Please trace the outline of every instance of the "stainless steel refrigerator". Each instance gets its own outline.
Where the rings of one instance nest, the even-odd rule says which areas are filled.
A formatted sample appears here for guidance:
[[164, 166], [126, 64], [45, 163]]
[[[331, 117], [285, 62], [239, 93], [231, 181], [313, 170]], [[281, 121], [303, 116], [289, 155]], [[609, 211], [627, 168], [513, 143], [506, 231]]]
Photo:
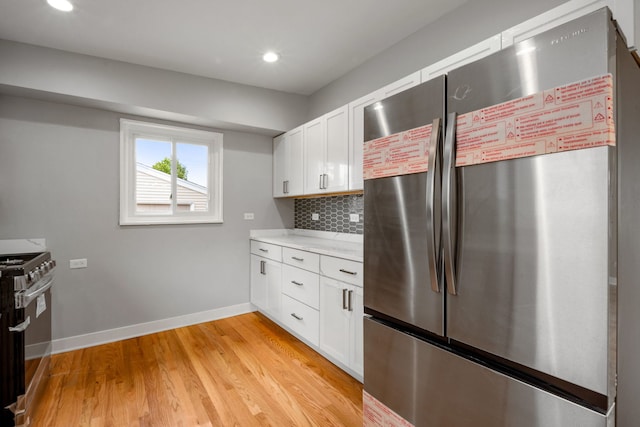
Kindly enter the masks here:
[[640, 108], [640, 70], [615, 27], [608, 9], [603, 9], [529, 39], [365, 108], [364, 213], [364, 410], [365, 426], [389, 425], [494, 427], [499, 426], [610, 426], [615, 424], [619, 338], [618, 315], [625, 326], [639, 319], [632, 309], [619, 313], [618, 297], [637, 296], [639, 226]]

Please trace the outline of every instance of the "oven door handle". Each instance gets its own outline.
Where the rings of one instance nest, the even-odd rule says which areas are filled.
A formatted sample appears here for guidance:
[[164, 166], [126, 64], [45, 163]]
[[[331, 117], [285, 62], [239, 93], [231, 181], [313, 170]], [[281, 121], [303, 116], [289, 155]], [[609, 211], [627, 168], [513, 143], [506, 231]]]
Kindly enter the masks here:
[[50, 278], [45, 284], [39, 287], [31, 293], [25, 293], [21, 298], [20, 304], [17, 304], [17, 308], [25, 308], [33, 301], [43, 294], [49, 289], [50, 289], [53, 283], [53, 278]]
[[29, 326], [31, 321], [30, 320], [30, 316], [27, 316], [27, 317], [23, 322], [19, 324], [14, 327], [10, 327], [8, 328], [10, 332], [24, 332]]

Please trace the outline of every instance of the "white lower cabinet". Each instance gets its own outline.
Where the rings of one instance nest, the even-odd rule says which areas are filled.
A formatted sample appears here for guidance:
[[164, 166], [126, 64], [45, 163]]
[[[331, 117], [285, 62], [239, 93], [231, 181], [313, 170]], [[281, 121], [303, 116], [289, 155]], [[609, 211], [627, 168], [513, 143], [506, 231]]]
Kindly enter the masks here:
[[352, 375], [361, 379], [363, 375], [363, 308], [362, 263], [307, 251], [251, 240], [251, 303], [264, 313]]
[[320, 280], [320, 349], [358, 374], [363, 375], [363, 328], [362, 324], [363, 314], [363, 295], [362, 288], [323, 276]]
[[283, 323], [302, 338], [315, 346], [318, 346], [319, 328], [319, 315], [318, 310], [314, 309], [299, 301], [292, 298], [285, 294], [281, 296], [283, 302], [282, 319]]
[[252, 254], [251, 257], [251, 303], [267, 314], [275, 320], [280, 319], [281, 307], [282, 267], [281, 263], [273, 260]]

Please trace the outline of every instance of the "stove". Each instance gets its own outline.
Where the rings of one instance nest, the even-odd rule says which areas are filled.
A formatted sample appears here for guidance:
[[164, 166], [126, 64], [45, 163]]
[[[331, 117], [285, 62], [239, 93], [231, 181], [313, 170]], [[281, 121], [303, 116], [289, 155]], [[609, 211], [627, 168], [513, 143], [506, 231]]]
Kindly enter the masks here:
[[2, 385], [0, 389], [0, 426], [28, 426], [30, 422], [30, 415], [48, 378], [51, 352], [51, 291], [56, 263], [48, 252], [0, 255], [0, 373], [2, 377]]

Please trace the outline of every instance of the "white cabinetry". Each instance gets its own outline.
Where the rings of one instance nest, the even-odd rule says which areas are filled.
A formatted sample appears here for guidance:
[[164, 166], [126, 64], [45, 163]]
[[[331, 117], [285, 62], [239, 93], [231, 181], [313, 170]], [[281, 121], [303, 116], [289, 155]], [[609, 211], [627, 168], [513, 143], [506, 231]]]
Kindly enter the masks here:
[[288, 246], [284, 241], [282, 246], [257, 240], [251, 240], [251, 302], [263, 313], [346, 371], [361, 381], [363, 376], [363, 263]]
[[282, 258], [280, 246], [255, 241], [251, 241], [251, 303], [267, 314], [274, 320], [279, 320], [281, 315], [282, 283]]
[[299, 195], [303, 194], [303, 127], [299, 127], [277, 137], [273, 141], [273, 197], [287, 197]]
[[300, 337], [312, 345], [317, 346], [319, 339], [319, 255], [314, 253], [286, 247], [283, 250], [283, 281], [282, 285], [283, 299], [283, 323]]
[[[319, 345], [321, 350], [359, 375], [363, 375], [363, 300], [362, 277], [362, 264], [356, 262], [333, 257], [321, 256], [320, 299], [320, 339]], [[350, 283], [343, 281], [347, 279]]]
[[492, 53], [500, 50], [502, 45], [501, 40], [501, 35], [498, 34], [472, 46], [454, 54], [425, 68], [421, 72], [421, 81], [425, 82], [456, 68], [487, 56]]
[[348, 190], [349, 157], [348, 142], [348, 106], [345, 106], [326, 114], [319, 118], [303, 125], [304, 131], [304, 194], [317, 194], [338, 192]]

